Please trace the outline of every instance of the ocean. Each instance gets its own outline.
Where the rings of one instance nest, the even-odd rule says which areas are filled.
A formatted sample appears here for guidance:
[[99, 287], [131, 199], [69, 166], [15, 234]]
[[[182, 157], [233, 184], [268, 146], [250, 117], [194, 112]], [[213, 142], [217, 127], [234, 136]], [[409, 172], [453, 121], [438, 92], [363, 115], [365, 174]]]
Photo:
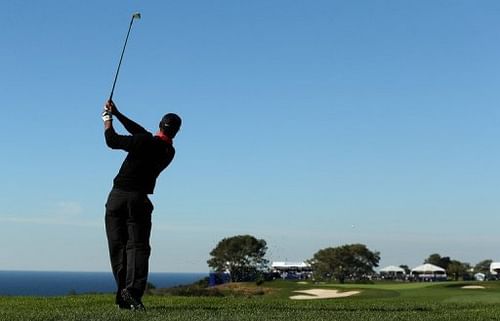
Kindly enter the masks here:
[[[116, 290], [113, 276], [111, 272], [56, 272], [34, 271], [0, 271], [0, 295], [17, 296], [58, 296], [72, 294], [97, 293], [111, 293]], [[150, 273], [148, 281], [153, 284], [156, 288], [162, 288], [193, 283], [203, 278], [208, 276], [208, 273]]]

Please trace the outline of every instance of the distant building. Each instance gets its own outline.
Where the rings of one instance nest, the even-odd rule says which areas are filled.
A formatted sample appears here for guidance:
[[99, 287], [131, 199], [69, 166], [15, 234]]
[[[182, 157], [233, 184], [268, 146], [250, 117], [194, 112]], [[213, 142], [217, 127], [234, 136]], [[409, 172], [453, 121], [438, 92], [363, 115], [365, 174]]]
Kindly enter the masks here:
[[312, 269], [311, 265], [305, 262], [272, 262], [271, 266], [273, 275], [275, 275], [283, 279], [299, 280], [308, 279], [312, 277]]
[[490, 272], [492, 275], [499, 276], [500, 274], [500, 262], [492, 262], [490, 265]]

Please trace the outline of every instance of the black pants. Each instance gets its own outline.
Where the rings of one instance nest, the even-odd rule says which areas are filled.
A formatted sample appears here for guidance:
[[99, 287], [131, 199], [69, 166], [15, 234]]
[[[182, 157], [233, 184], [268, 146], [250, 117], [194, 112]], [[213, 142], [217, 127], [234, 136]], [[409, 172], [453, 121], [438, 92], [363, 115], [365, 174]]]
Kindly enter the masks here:
[[106, 207], [105, 223], [112, 269], [117, 285], [117, 304], [121, 300], [120, 295], [122, 289], [128, 289], [132, 295], [140, 299], [144, 293], [146, 287], [148, 274], [148, 264], [151, 251], [149, 240], [151, 232], [151, 215], [153, 210], [153, 206], [146, 194], [142, 193], [121, 191], [117, 189], [112, 189], [107, 200]]

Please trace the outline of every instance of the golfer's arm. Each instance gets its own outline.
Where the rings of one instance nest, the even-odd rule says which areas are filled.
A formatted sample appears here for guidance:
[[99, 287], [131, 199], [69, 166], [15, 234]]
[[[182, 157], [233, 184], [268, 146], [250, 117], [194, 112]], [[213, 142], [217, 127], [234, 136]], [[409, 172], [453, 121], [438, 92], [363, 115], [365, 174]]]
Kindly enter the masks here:
[[121, 113], [117, 111], [114, 115], [122, 124], [129, 133], [133, 135], [138, 134], [147, 133], [147, 131], [141, 126], [127, 117]]
[[104, 129], [105, 131], [110, 128], [113, 128], [112, 123], [112, 121], [110, 120], [106, 121], [104, 123]]
[[117, 134], [112, 124], [108, 128], [104, 130], [104, 136], [106, 140], [106, 144], [109, 148], [114, 149], [120, 149], [128, 152], [133, 151], [137, 151], [141, 150], [144, 145], [144, 142], [151, 139], [152, 135], [148, 133], [148, 135], [140, 135], [142, 134], [132, 136], [128, 135], [123, 135]]
[[105, 123], [105, 129], [104, 133], [105, 137], [106, 145], [112, 149], [121, 149], [127, 151], [129, 151], [131, 147], [133, 144], [133, 136], [126, 136], [117, 134], [112, 125], [112, 121], [108, 121], [106, 122]]

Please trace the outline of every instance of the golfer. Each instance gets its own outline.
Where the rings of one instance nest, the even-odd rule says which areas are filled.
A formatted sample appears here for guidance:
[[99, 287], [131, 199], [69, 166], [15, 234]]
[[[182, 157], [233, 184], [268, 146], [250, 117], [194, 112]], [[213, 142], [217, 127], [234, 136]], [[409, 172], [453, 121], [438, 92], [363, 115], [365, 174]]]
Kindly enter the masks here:
[[[179, 116], [171, 113], [167, 114], [161, 119], [158, 132], [153, 135], [142, 127], [122, 114], [111, 99], [106, 103], [102, 117], [104, 124], [104, 130], [106, 145], [113, 149], [121, 149], [128, 153], [118, 173], [113, 182], [113, 187], [108, 197], [106, 205], [105, 223], [112, 269], [117, 286], [117, 290], [115, 303], [122, 309], [145, 310], [144, 306], [141, 300], [146, 287], [148, 275], [148, 264], [151, 250], [149, 242], [152, 224], [151, 217], [153, 206], [147, 195], [153, 193], [157, 177], [171, 162], [174, 157], [175, 151], [172, 142], [182, 124]], [[118, 135], [113, 127], [113, 116], [117, 118], [131, 135]]]

